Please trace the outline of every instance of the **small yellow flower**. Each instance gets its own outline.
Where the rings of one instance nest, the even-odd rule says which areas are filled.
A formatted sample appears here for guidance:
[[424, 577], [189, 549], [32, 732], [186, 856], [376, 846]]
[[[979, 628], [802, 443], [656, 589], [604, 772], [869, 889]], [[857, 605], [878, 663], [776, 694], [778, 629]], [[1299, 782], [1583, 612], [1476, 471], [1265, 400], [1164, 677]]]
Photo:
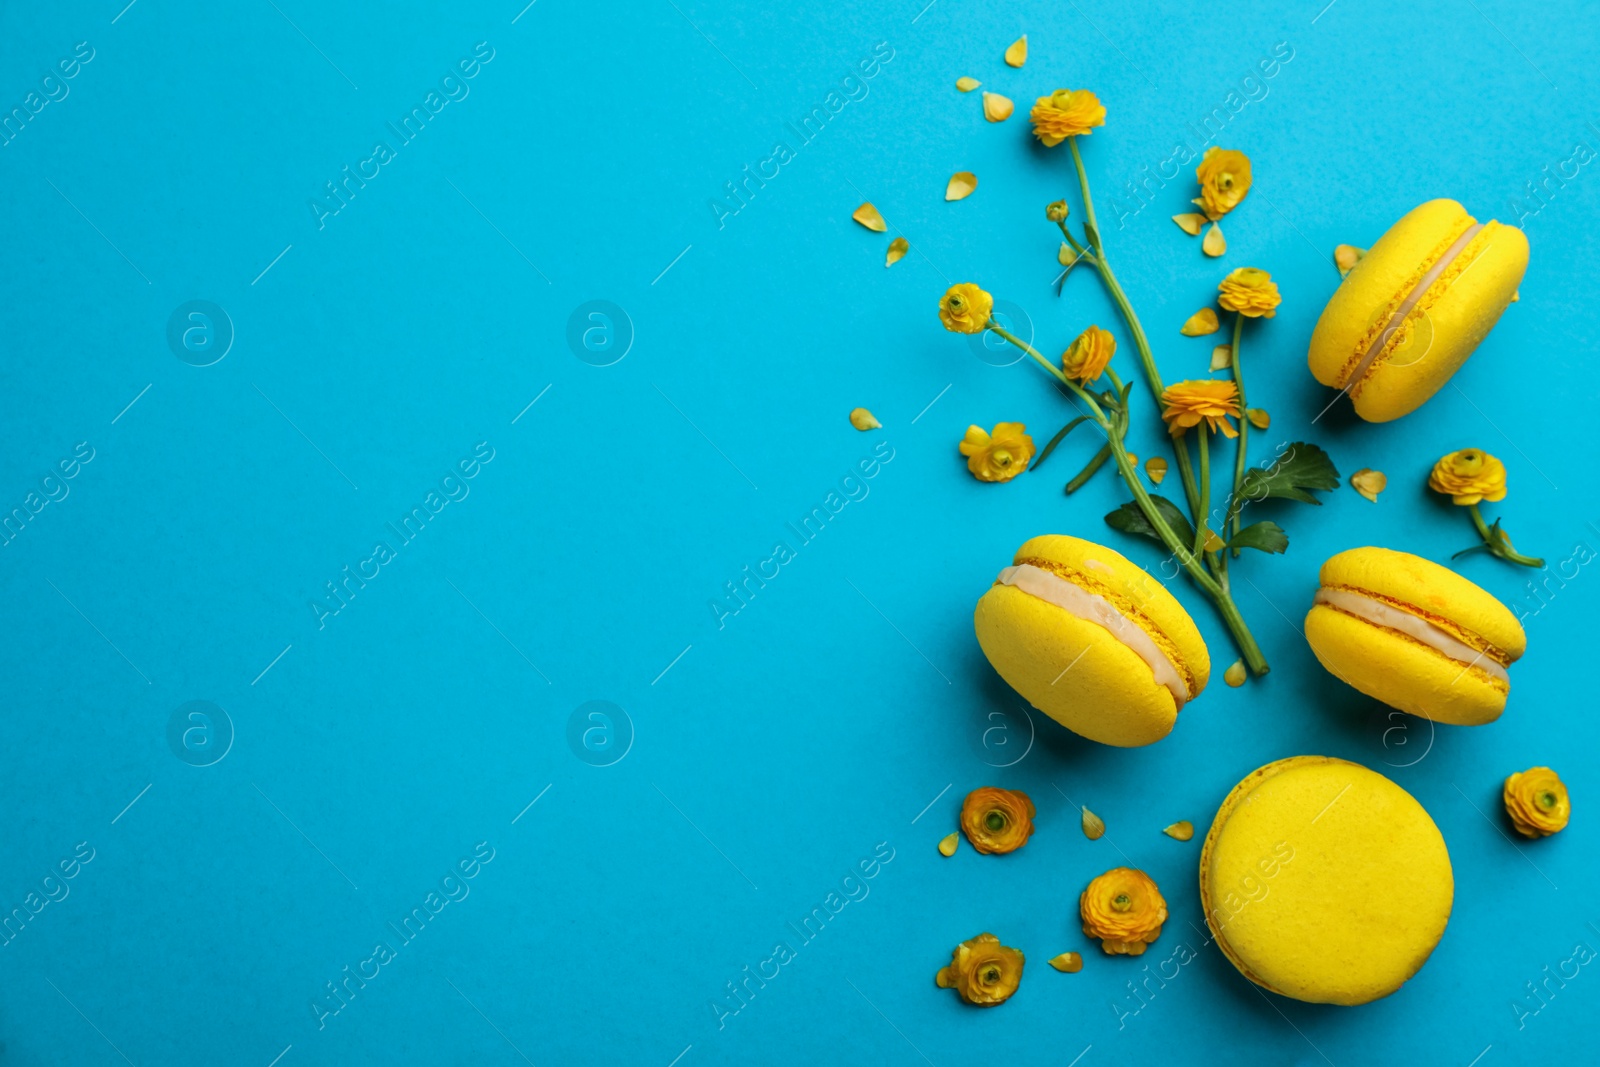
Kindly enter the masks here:
[[1166, 904], [1155, 882], [1140, 870], [1117, 867], [1094, 879], [1080, 896], [1080, 914], [1084, 935], [1101, 940], [1101, 948], [1108, 954], [1142, 955], [1149, 944], [1158, 938], [1168, 914]]
[[1023, 972], [1024, 955], [1020, 950], [1002, 945], [993, 934], [983, 933], [958, 945], [952, 952], [951, 963], [937, 971], [936, 984], [941, 988], [954, 988], [963, 1000], [976, 1006], [987, 1007], [999, 1005], [1016, 992]]
[[1174, 436], [1180, 435], [1187, 429], [1198, 425], [1203, 421], [1212, 432], [1219, 430], [1228, 438], [1237, 437], [1237, 431], [1228, 420], [1229, 416], [1238, 417], [1240, 413], [1237, 384], [1231, 380], [1208, 380], [1181, 381], [1167, 388], [1162, 397], [1162, 417], [1168, 423], [1169, 431]]
[[1484, 500], [1495, 502], [1502, 500], [1506, 494], [1506, 472], [1502, 462], [1486, 452], [1476, 449], [1465, 449], [1448, 454], [1437, 461], [1428, 479], [1429, 488], [1439, 493], [1450, 496], [1455, 505], [1472, 505]]
[[1053, 222], [1062, 222], [1069, 216], [1069, 207], [1065, 200], [1058, 200], [1047, 205], [1047, 218]]
[[1552, 769], [1540, 766], [1510, 775], [1504, 782], [1503, 803], [1517, 833], [1530, 838], [1548, 836], [1565, 828], [1570, 817], [1570, 802], [1566, 787]]
[[1201, 196], [1192, 202], [1201, 207], [1212, 221], [1217, 220], [1238, 206], [1248, 193], [1252, 180], [1250, 160], [1244, 153], [1212, 146], [1204, 155], [1196, 173], [1201, 189]]
[[1219, 305], [1226, 310], [1235, 311], [1247, 317], [1273, 317], [1281, 302], [1281, 296], [1269, 273], [1256, 268], [1245, 267], [1233, 270], [1219, 285]]
[[974, 848], [980, 853], [993, 854], [1009, 853], [1024, 846], [1033, 832], [1034, 805], [1026, 793], [995, 787], [983, 787], [970, 792], [963, 803], [960, 819], [960, 825]]
[[1062, 89], [1046, 97], [1038, 97], [1030, 113], [1034, 134], [1044, 145], [1052, 147], [1058, 145], [1068, 137], [1090, 133], [1093, 127], [1104, 126], [1106, 111], [1092, 90], [1066, 90]]
[[1000, 422], [990, 434], [977, 425], [971, 425], [959, 445], [960, 453], [968, 458], [968, 470], [981, 482], [1006, 482], [1026, 470], [1035, 450], [1033, 440], [1025, 432], [1025, 424]]
[[988, 326], [993, 306], [993, 297], [974, 283], [958, 283], [950, 287], [940, 301], [939, 316], [946, 329], [953, 332], [972, 334], [982, 333]]
[[1072, 342], [1062, 357], [1062, 367], [1066, 376], [1085, 384], [1092, 382], [1100, 376], [1115, 353], [1116, 343], [1115, 337], [1107, 330], [1091, 325]]

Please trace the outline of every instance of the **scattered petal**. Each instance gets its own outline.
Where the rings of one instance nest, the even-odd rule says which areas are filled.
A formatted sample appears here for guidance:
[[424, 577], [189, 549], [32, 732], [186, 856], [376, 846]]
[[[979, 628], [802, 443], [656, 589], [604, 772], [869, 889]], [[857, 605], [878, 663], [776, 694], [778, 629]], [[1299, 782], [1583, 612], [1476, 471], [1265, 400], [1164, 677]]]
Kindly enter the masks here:
[[959, 843], [960, 834], [957, 832], [952, 832], [942, 839], [938, 845], [938, 849], [941, 854], [946, 857], [952, 856], [957, 850]]
[[1366, 250], [1347, 244], [1342, 244], [1337, 246], [1334, 252], [1335, 263], [1342, 277], [1346, 276], [1366, 253]]
[[1193, 824], [1187, 820], [1174, 823], [1164, 828], [1163, 833], [1176, 840], [1185, 842], [1192, 839], [1194, 832]]
[[1244, 663], [1241, 658], [1225, 670], [1224, 679], [1228, 686], [1236, 688], [1241, 686], [1245, 683], [1247, 676], [1247, 671]]
[[1253, 408], [1247, 408], [1245, 414], [1251, 425], [1260, 430], [1267, 430], [1270, 425], [1270, 414], [1263, 409]]
[[1071, 248], [1066, 242], [1062, 242], [1058, 255], [1058, 262], [1064, 266], [1071, 266], [1078, 258], [1078, 253]]
[[891, 266], [905, 256], [909, 249], [909, 244], [906, 238], [900, 236], [892, 240], [887, 252], [885, 266]]
[[1232, 346], [1228, 344], [1215, 346], [1211, 356], [1210, 369], [1214, 371], [1229, 369], [1232, 365]]
[[985, 91], [983, 95], [983, 108], [986, 119], [993, 124], [1004, 121], [1010, 117], [1014, 110], [1014, 104], [1012, 100], [997, 93], [992, 93]]
[[1053, 958], [1048, 961], [1051, 966], [1060, 972], [1067, 973], [1076, 973], [1082, 970], [1083, 964], [1082, 956], [1076, 952], [1065, 952]]
[[1130, 465], [1137, 466], [1139, 458], [1136, 454], [1130, 452], [1128, 455]]
[[1198, 213], [1184, 213], [1171, 216], [1172, 220], [1186, 233], [1192, 236], [1198, 236], [1201, 230], [1208, 220], [1205, 215]]
[[1081, 820], [1083, 832], [1089, 840], [1098, 840], [1105, 832], [1105, 825], [1102, 819], [1096, 815], [1086, 807], [1083, 807]]
[[1180, 329], [1180, 333], [1186, 336], [1201, 336], [1215, 333], [1219, 328], [1219, 321], [1216, 311], [1210, 307], [1205, 307], [1193, 314]]
[[1004, 59], [1007, 64], [1014, 68], [1021, 68], [1025, 63], [1027, 56], [1027, 36], [1023, 35], [1005, 50]]
[[1203, 550], [1208, 553], [1220, 552], [1226, 545], [1222, 538], [1208, 527], [1204, 531]]
[[1227, 248], [1225, 239], [1218, 225], [1213, 222], [1204, 239], [1202, 247], [1205, 254], [1212, 257], [1219, 257], [1225, 254]]
[[956, 86], [960, 92], [967, 93], [977, 88], [982, 84], [978, 80], [968, 76], [962, 76], [956, 80]]
[[1370, 501], [1376, 503], [1379, 494], [1386, 488], [1387, 480], [1384, 472], [1364, 468], [1354, 473], [1350, 478], [1350, 485], [1361, 495]]
[[964, 199], [974, 191], [978, 183], [977, 177], [972, 172], [957, 172], [949, 179], [945, 196], [946, 201], [956, 201]]
[[867, 408], [857, 407], [850, 412], [849, 420], [853, 427], [864, 432], [874, 429], [881, 428], [881, 424]]
[[1159, 486], [1168, 472], [1168, 463], [1164, 457], [1156, 456], [1146, 461], [1145, 467], [1147, 475], [1152, 483]]
[[852, 215], [853, 219], [865, 227], [876, 232], [886, 232], [887, 226], [881, 214], [871, 203], [867, 202], [859, 206]]

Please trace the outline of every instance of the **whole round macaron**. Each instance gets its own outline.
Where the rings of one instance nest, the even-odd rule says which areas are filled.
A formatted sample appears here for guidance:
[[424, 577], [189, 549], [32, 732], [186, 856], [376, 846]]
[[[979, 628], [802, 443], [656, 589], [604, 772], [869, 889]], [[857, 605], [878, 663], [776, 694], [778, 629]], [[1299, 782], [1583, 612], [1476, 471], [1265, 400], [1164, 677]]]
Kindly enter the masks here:
[[1211, 664], [1202, 636], [1182, 605], [1158, 581], [1119, 553], [1090, 541], [1064, 535], [1047, 535], [1027, 540], [976, 605], [974, 624], [979, 644], [998, 673], [1033, 706], [1081, 736], [1110, 745], [1129, 747], [1151, 744], [1170, 733], [1181, 707], [1205, 688]]
[[1494, 326], [1515, 295], [1528, 263], [1529, 245], [1521, 230], [1493, 220], [1480, 224], [1455, 200], [1437, 199], [1413, 209], [1387, 231], [1353, 267], [1326, 306], [1312, 335], [1308, 356], [1311, 371], [1321, 384], [1348, 391], [1358, 415], [1369, 422], [1387, 422], [1417, 409], [1445, 384]]
[[1444, 932], [1453, 902], [1453, 874], [1445, 842], [1429, 815], [1411, 795], [1381, 774], [1347, 761], [1323, 756], [1297, 756], [1265, 765], [1242, 780], [1225, 798], [1206, 838], [1200, 861], [1200, 891], [1208, 925], [1221, 951], [1247, 979], [1270, 991], [1307, 1002], [1357, 1005], [1392, 994], [1423, 966]]
[[1478, 726], [1496, 720], [1505, 708], [1510, 689], [1507, 667], [1524, 653], [1527, 637], [1512, 612], [1485, 590], [1451, 570], [1417, 556], [1381, 548], [1365, 547], [1344, 551], [1330, 558], [1320, 569], [1320, 585], [1303, 627], [1312, 651], [1326, 669], [1361, 692], [1395, 708], [1442, 723]]

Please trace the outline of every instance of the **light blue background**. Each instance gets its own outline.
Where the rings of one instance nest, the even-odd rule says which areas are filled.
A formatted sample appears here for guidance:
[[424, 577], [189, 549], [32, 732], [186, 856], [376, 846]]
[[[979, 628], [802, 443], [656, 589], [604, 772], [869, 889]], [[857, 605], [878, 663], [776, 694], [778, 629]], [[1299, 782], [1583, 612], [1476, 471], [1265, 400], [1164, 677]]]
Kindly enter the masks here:
[[[703, 0], [365, 5], [70, 2], [0, 14], [0, 104], [9, 112], [82, 40], [95, 56], [0, 154], [5, 388], [0, 391], [0, 506], [13, 509], [81, 441], [95, 456], [0, 554], [8, 760], [0, 784], [0, 905], [16, 907], [82, 841], [95, 856], [0, 954], [0, 1061], [8, 1064], [779, 1063], [1474, 1062], [1490, 1065], [1586, 1058], [1600, 980], [1584, 968], [1541, 1007], [1524, 986], [1599, 939], [1590, 632], [1600, 590], [1593, 566], [1551, 580], [1503, 720], [1471, 731], [1395, 716], [1324, 674], [1297, 629], [1327, 554], [1373, 542], [1443, 560], [1474, 541], [1465, 517], [1422, 488], [1433, 458], [1475, 444], [1506, 460], [1511, 495], [1488, 511], [1553, 566], [1600, 540], [1593, 486], [1594, 166], [1519, 217], [1534, 250], [1520, 300], [1449, 388], [1401, 423], [1363, 426], [1311, 379], [1303, 357], [1342, 240], [1365, 246], [1416, 202], [1443, 195], [1511, 223], [1527, 184], [1596, 140], [1595, 16], [1582, 4], [1460, 0], [1312, 3], [720, 3]], [[1258, 450], [1309, 436], [1346, 474], [1373, 466], [1391, 479], [1377, 506], [1341, 487], [1322, 506], [1273, 510], [1294, 541], [1286, 557], [1248, 557], [1240, 600], [1275, 669], [1239, 691], [1215, 683], [1163, 744], [1128, 752], [1098, 747], [1024, 712], [976, 648], [969, 613], [1017, 544], [1042, 531], [1095, 537], [1153, 566], [1158, 556], [1100, 521], [1126, 494], [1107, 473], [1069, 500], [1060, 487], [1093, 445], [1077, 436], [1039, 473], [1000, 487], [973, 482], [954, 449], [967, 424], [1024, 420], [1042, 444], [1066, 413], [1035, 370], [988, 366], [933, 316], [947, 283], [970, 279], [1025, 308], [1047, 353], [1094, 321], [1127, 336], [1090, 275], [1052, 294], [1057, 239], [1042, 206], [1072, 189], [1067, 155], [1034, 145], [1022, 115], [1055, 86], [1092, 86], [1111, 116], [1083, 145], [1112, 255], [1170, 379], [1203, 376], [1213, 342], [1176, 333], [1228, 268], [1258, 264], [1281, 282], [1282, 312], [1246, 331], [1251, 398], [1274, 416]], [[1198, 933], [1197, 852], [1158, 833], [1177, 818], [1204, 828], [1231, 784], [1261, 762], [1302, 752], [1343, 756], [1389, 773], [1430, 810], [1448, 841], [1458, 883], [1454, 917], [1430, 964], [1396, 996], [1357, 1010], [1311, 1006], [1258, 994]], [[1119, 230], [1108, 199], [1213, 110], [1280, 41], [1294, 53], [1220, 138], [1253, 157], [1256, 191], [1225, 223], [1229, 255], [1213, 262], [1166, 219], [1195, 195], [1190, 166]], [[1149, 962], [1188, 944], [1199, 954], [1135, 1015], [1125, 986], [1142, 964], [1090, 951], [1076, 924], [1076, 896], [1092, 875], [1130, 861], [1159, 880], [1173, 915]], [[707, 605], [883, 441], [893, 461], [723, 629]], [[482, 441], [495, 459], [324, 628], [308, 605]], [[322, 229], [308, 205], [483, 40], [495, 58]], [[482, 841], [495, 859], [322, 1030], [310, 1005]], [[936, 854], [967, 790], [990, 783], [1028, 790], [1040, 809], [1033, 843], [1010, 857]], [[970, 1010], [931, 981], [954, 944], [987, 929], [1029, 954], [1021, 992], [997, 1011]], [[894, 859], [722, 1028], [709, 1005], [880, 846]], [[1496, 806], [1503, 776], [1540, 762], [1558, 767], [1576, 799], [1571, 829], [1533, 845], [1513, 840]], [[196, 298], [222, 305], [237, 333], [226, 359], [196, 369], [167, 348], [167, 316]], [[568, 315], [594, 298], [623, 307], [636, 335], [626, 359], [596, 368], [567, 348]], [[191, 699], [222, 706], [237, 736], [220, 763], [190, 767], [167, 744], [168, 719]], [[568, 717], [589, 699], [625, 709], [633, 745], [614, 766], [588, 766], [567, 744]], [[787, 132], [882, 43], [893, 56], [809, 145]], [[783, 140], [795, 157], [722, 226], [709, 202]], [[1538, 609], [1527, 572], [1478, 556], [1458, 568], [1522, 611]], [[964, 73], [1017, 100], [1018, 115], [995, 126], [952, 83]], [[886, 240], [849, 220], [869, 198], [916, 250], [886, 272]], [[1235, 656], [1206, 602], [1180, 586], [1222, 670]], [[1133, 448], [1153, 455], [1162, 436], [1140, 391]], [[949, 205], [941, 192], [954, 170], [979, 174], [977, 194]], [[1108, 837], [1085, 841], [1069, 798], [1104, 815]], [[1082, 974], [1058, 975], [1043, 961], [1068, 948], [1087, 953]], [[1031, 57], [1017, 72], [999, 56], [1024, 31]], [[863, 436], [844, 417], [860, 404], [885, 424]]]

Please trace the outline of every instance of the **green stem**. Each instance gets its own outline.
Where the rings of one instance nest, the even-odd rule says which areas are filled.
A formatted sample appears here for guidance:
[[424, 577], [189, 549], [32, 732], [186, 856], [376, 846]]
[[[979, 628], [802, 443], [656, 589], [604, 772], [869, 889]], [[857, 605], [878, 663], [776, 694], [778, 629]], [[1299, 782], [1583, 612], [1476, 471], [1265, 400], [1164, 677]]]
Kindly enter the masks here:
[[1196, 514], [1194, 551], [1199, 554], [1204, 550], [1209, 519], [1210, 482], [1208, 432], [1203, 423], [1196, 428], [1197, 432], [1199, 460], [1200, 498], [1201, 504], [1208, 510]]
[[1067, 226], [1065, 220], [1062, 220], [1057, 223], [1066, 241], [1075, 251], [1079, 257], [1086, 255], [1087, 253], [1083, 246], [1079, 244], [1070, 231]]
[[[1240, 344], [1244, 315], [1237, 312], [1233, 336], [1231, 364], [1233, 378], [1237, 386], [1241, 413], [1232, 492], [1230, 496], [1223, 532], [1230, 537], [1237, 534], [1240, 528], [1240, 495], [1247, 462], [1247, 445], [1250, 426], [1246, 404], [1245, 386], [1240, 359]], [[1237, 559], [1240, 549], [1234, 548], [1231, 554]]]
[[1495, 531], [1486, 524], [1476, 504], [1467, 506], [1471, 518], [1486, 548], [1494, 555], [1509, 562], [1533, 568], [1544, 568], [1545, 562], [1542, 558], [1530, 557], [1515, 551], [1503, 530]]

